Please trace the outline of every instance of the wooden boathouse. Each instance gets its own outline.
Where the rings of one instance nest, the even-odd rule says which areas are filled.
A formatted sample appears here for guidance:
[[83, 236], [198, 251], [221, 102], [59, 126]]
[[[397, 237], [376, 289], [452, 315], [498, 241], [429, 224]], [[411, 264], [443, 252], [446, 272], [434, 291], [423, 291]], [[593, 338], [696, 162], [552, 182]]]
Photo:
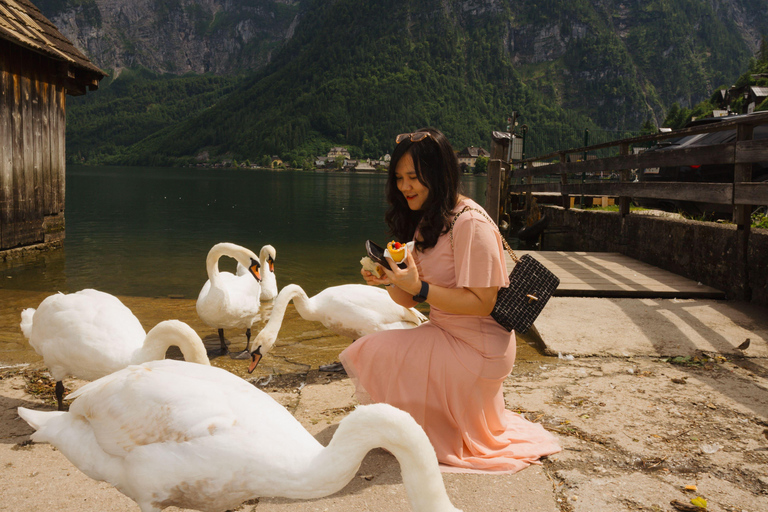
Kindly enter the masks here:
[[0, 0], [0, 260], [6, 259], [12, 248], [54, 245], [64, 238], [65, 176], [65, 95], [83, 95], [89, 90], [96, 90], [105, 73], [93, 64], [28, 0]]

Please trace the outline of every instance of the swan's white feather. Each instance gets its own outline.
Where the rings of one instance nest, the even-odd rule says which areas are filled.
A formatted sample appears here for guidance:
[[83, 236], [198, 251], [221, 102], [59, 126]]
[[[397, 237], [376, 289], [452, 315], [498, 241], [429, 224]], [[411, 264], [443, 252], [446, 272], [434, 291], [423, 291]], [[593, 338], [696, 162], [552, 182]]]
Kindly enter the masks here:
[[[177, 320], [162, 322], [148, 335], [137, 318], [117, 297], [97, 290], [86, 289], [70, 294], [57, 293], [43, 300], [36, 310], [30, 308], [22, 312], [21, 329], [33, 348], [44, 360], [55, 380], [60, 381], [69, 375], [88, 380], [94, 380], [132, 364], [163, 358], [168, 346], [176, 344], [177, 338], [186, 338], [182, 341], [190, 346], [189, 350], [185, 349], [185, 358], [194, 352], [193, 360], [207, 365], [208, 361], [202, 341], [190, 327]], [[162, 339], [156, 339], [156, 334], [161, 334]]]
[[291, 284], [283, 288], [278, 295], [267, 324], [254, 340], [249, 350], [254, 351], [257, 347], [262, 346], [261, 354], [265, 355], [272, 347], [277, 337], [288, 304], [292, 299], [298, 313], [305, 319], [319, 322], [337, 334], [355, 339], [365, 335], [383, 330], [413, 328], [426, 321], [426, 317], [414, 308], [406, 308], [395, 303], [384, 289], [362, 284], [349, 284], [330, 287], [309, 298], [300, 286]]
[[366, 452], [381, 445], [393, 452], [400, 462], [409, 497], [415, 509], [426, 511], [454, 511], [443, 486], [434, 452], [424, 432], [407, 413], [384, 404], [360, 407], [343, 420], [328, 449], [322, 446], [281, 406], [266, 394], [223, 369], [168, 360], [132, 366], [81, 387], [72, 395], [75, 399], [68, 413], [43, 413], [20, 408], [18, 413], [38, 431], [32, 435], [35, 441], [52, 443], [75, 465], [93, 478], [107, 481], [138, 503], [144, 512], [156, 511], [171, 505], [205, 511], [228, 510], [255, 496], [280, 496], [301, 499], [320, 497], [340, 490], [354, 475]]
[[199, 294], [196, 304], [196, 310], [202, 321], [211, 327], [218, 329], [227, 329], [231, 328], [248, 329], [260, 319], [260, 301], [261, 287], [259, 283], [250, 272], [240, 275], [219, 271], [218, 264], [219, 258], [224, 255], [234, 258], [246, 269], [250, 266], [250, 260], [258, 261], [256, 255], [251, 251], [243, 247], [229, 243], [220, 243], [213, 246], [209, 253], [206, 263], [207, 272], [209, 278], [203, 286]]

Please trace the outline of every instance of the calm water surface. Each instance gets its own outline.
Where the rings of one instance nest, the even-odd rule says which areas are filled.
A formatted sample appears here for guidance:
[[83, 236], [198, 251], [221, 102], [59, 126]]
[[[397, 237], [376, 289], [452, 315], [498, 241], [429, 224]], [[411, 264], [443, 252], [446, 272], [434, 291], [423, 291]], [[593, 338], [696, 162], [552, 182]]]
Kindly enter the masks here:
[[[364, 283], [359, 273], [366, 238], [383, 244], [389, 239], [383, 219], [386, 207], [384, 196], [385, 175], [255, 170], [92, 167], [77, 166], [66, 169], [66, 237], [63, 248], [0, 266], [0, 365], [40, 361], [19, 331], [19, 314], [25, 307], [36, 307], [49, 293], [77, 291], [89, 287], [120, 296], [148, 330], [162, 319], [179, 318], [195, 328], [209, 348], [219, 347], [216, 331], [200, 322], [193, 303], [207, 278], [205, 260], [210, 247], [219, 242], [233, 242], [257, 252], [266, 243], [277, 248], [276, 273], [279, 288], [291, 283], [299, 284], [310, 296], [330, 286], [348, 283]], [[304, 321], [290, 305], [275, 348], [259, 367], [264, 374], [301, 372], [335, 360], [351, 340], [333, 334], [314, 322]], [[484, 205], [486, 177], [464, 176], [464, 193]], [[225, 357], [216, 359], [217, 364], [242, 375], [247, 365]], [[245, 334], [231, 330], [226, 333], [233, 350], [245, 349]], [[537, 352], [518, 339], [518, 358], [538, 358]], [[235, 261], [225, 257], [220, 260], [222, 270], [235, 271]], [[264, 304], [262, 322], [267, 320], [271, 305]]]
[[[90, 287], [118, 295], [143, 296], [181, 296], [195, 299], [206, 279], [205, 260], [209, 248], [219, 242], [232, 242], [249, 248], [257, 254], [263, 245], [272, 244], [277, 250], [276, 273], [279, 288], [290, 283], [300, 284], [310, 296], [329, 286], [347, 283], [361, 283], [359, 259], [365, 254], [364, 241], [369, 238], [382, 244], [389, 238], [383, 218], [386, 207], [384, 196], [385, 175], [377, 174], [317, 173], [292, 171], [69, 166], [66, 178], [66, 237], [63, 250], [0, 269], [3, 289], [71, 292]], [[465, 194], [484, 204], [485, 177], [464, 177]], [[220, 262], [222, 270], [234, 271], [235, 261], [224, 257]]]

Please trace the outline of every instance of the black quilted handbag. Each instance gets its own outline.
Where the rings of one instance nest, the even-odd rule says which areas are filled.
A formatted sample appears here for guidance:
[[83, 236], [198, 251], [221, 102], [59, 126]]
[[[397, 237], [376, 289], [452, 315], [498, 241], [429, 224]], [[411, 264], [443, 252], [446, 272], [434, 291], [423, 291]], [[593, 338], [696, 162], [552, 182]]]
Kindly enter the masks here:
[[[490, 316], [509, 331], [514, 331], [521, 334], [527, 332], [541, 312], [560, 282], [559, 278], [533, 257], [527, 254], [519, 258], [515, 254], [502, 235], [502, 242], [515, 263], [514, 267], [509, 276], [510, 285], [499, 289], [495, 306]], [[455, 216], [450, 228], [452, 246], [453, 244], [452, 229], [459, 215], [470, 209], [477, 211], [491, 220], [484, 212], [470, 207], [466, 207]]]

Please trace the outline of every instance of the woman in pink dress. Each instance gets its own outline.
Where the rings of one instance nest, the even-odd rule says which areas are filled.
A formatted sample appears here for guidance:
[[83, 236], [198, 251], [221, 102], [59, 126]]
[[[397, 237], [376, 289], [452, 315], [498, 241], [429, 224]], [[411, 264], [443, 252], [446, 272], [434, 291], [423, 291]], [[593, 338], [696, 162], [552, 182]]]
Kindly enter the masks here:
[[[384, 402], [409, 412], [424, 429], [431, 441], [444, 471], [487, 472], [516, 472], [561, 449], [556, 438], [542, 427], [505, 408], [502, 384], [513, 368], [516, 350], [514, 333], [507, 331], [490, 316], [499, 287], [509, 285], [503, 247], [498, 230], [475, 201], [459, 194], [460, 174], [454, 151], [445, 136], [437, 129], [425, 128], [416, 132], [398, 135], [390, 165], [386, 193], [389, 204], [386, 220], [394, 237], [399, 241], [413, 240], [415, 250], [407, 252], [405, 269], [400, 269], [393, 263], [381, 279], [364, 270], [360, 271], [369, 285], [385, 285], [393, 301], [408, 308], [425, 301], [430, 305], [430, 321], [412, 329], [383, 331], [360, 338], [341, 353], [340, 360], [356, 386], [358, 399], [363, 403]], [[467, 205], [473, 209], [460, 215], [454, 219]]]

